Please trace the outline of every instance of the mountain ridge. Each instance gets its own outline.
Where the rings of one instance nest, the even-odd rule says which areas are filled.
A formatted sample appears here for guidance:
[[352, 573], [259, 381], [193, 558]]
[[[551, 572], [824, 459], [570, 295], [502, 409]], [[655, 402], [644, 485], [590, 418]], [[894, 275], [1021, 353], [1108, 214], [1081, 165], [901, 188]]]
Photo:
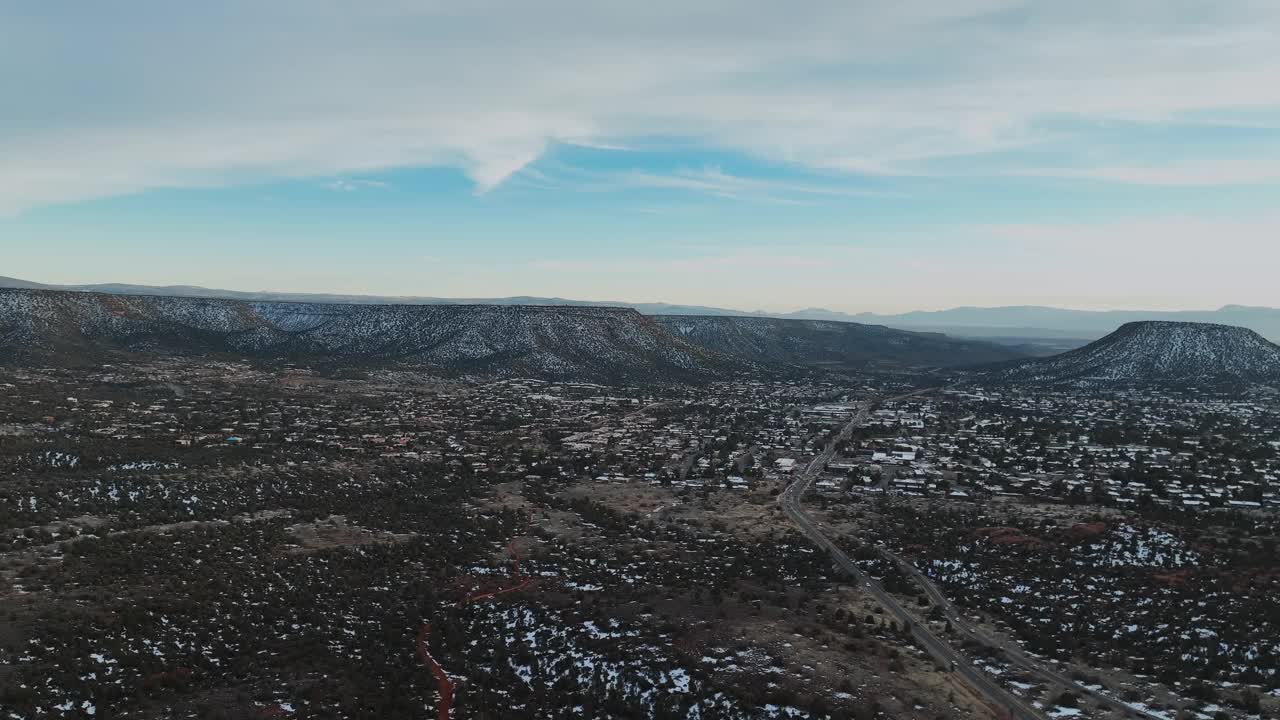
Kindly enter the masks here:
[[8, 289], [0, 290], [0, 346], [9, 356], [68, 357], [147, 353], [222, 353], [263, 360], [296, 360], [338, 365], [412, 362], [443, 374], [517, 375], [616, 382], [646, 381], [659, 376], [682, 380], [704, 378], [715, 372], [747, 371], [748, 365], [675, 339], [646, 317], [627, 308], [563, 308], [540, 306], [433, 306], [255, 302], [222, 299]]
[[[406, 305], [278, 302], [29, 289], [0, 289], [0, 353], [12, 358], [87, 357], [134, 353], [223, 353], [267, 360], [297, 360], [319, 363], [414, 363], [444, 374], [515, 375], [614, 382], [709, 379], [742, 372], [761, 373], [789, 372], [837, 361], [849, 367], [968, 364], [1018, 355], [1014, 350], [989, 344], [868, 326], [834, 324], [852, 340], [829, 347], [794, 342], [790, 337], [810, 331], [805, 322], [729, 317], [719, 323], [773, 322], [774, 346], [795, 345], [790, 354], [735, 354], [713, 343], [698, 343], [670, 330], [669, 324], [630, 308], [526, 305]], [[911, 353], [889, 352], [894, 345], [909, 348]]]

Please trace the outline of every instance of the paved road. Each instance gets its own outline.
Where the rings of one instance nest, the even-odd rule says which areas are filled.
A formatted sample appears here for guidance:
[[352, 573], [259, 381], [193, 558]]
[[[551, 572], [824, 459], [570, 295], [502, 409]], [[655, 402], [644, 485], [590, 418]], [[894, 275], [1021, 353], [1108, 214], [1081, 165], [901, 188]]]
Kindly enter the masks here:
[[[851, 576], [897, 618], [933, 657], [962, 676], [972, 687], [1012, 718], [1043, 718], [1044, 714], [1007, 691], [924, 625], [915, 620], [908, 610], [852, 562], [834, 543], [824, 536], [801, 509], [800, 501], [833, 456], [838, 442], [849, 437], [852, 431], [866, 422], [875, 401], [869, 401], [856, 405], [857, 412], [836, 438], [826, 446], [821, 454], [813, 459], [780, 497], [782, 508], [808, 538], [828, 552], [838, 566]], [[933, 604], [940, 607], [954, 629], [974, 640], [1002, 653], [1011, 664], [1038, 676], [1045, 683], [1058, 685], [1084, 696], [1088, 696], [1141, 720], [1165, 720], [1160, 716], [1129, 705], [1104, 693], [1090, 689], [1023, 653], [1020, 649], [986, 634], [971, 625], [950, 600], [915, 566], [886, 548], [877, 546], [877, 552], [896, 564], [922, 587]], [[930, 391], [923, 390], [889, 399], [897, 400]]]
[[[780, 497], [781, 506], [790, 518], [809, 539], [829, 553], [833, 561], [893, 615], [902, 626], [908, 628], [923, 648], [945, 667], [950, 667], [994, 707], [1011, 720], [1041, 720], [1045, 716], [1027, 703], [1004, 689], [925, 625], [920, 623], [891, 595], [877, 582], [858, 568], [848, 556], [819, 530], [801, 508], [800, 500], [834, 455], [837, 443], [849, 437], [853, 430], [865, 423], [875, 402], [870, 401], [859, 404], [854, 416], [836, 437], [805, 468]], [[920, 393], [911, 393], [891, 399], [896, 400]]]
[[949, 599], [945, 597], [933, 582], [913, 564], [882, 546], [877, 550], [886, 558], [895, 563], [921, 586], [932, 603], [940, 608], [955, 630], [985, 645], [1001, 652], [1013, 665], [1038, 676], [1041, 680], [1050, 684], [1055, 683], [1080, 695], [1092, 697], [1101, 702], [1118, 709], [1130, 716], [1150, 720], [1165, 720], [1166, 716], [1154, 714], [1129, 705], [1104, 693], [1088, 688], [1024, 653], [1020, 649], [993, 636], [987, 634], [972, 625]]

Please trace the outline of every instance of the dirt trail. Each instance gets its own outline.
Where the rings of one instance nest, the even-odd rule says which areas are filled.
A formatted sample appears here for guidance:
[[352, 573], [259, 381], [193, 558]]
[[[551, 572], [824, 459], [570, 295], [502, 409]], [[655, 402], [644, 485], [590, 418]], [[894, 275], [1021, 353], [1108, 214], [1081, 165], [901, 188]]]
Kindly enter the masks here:
[[512, 559], [511, 585], [497, 590], [481, 592], [476, 591], [459, 601], [458, 605], [462, 606], [474, 602], [495, 597], [527, 588], [531, 584], [532, 578], [523, 578], [520, 566], [520, 559], [516, 544], [518, 540], [528, 534], [532, 525], [532, 511], [527, 509], [528, 513], [525, 532], [511, 539], [507, 545], [507, 550]]
[[440, 697], [437, 708], [437, 720], [449, 720], [453, 702], [454, 686], [452, 681], [442, 667], [431, 655], [426, 641], [430, 631], [430, 623], [426, 623], [420, 628], [416, 642], [418, 655], [421, 661], [430, 671], [436, 681]]
[[[431, 656], [427, 643], [430, 631], [430, 623], [425, 623], [419, 630], [417, 638], [417, 649], [420, 660], [428, 669], [436, 681], [440, 697], [437, 706], [437, 720], [449, 720], [454, 700], [454, 685], [442, 666]], [[527, 521], [524, 533], [511, 539], [507, 545], [507, 550], [512, 559], [511, 584], [507, 587], [485, 592], [475, 591], [458, 601], [458, 607], [525, 589], [532, 584], [533, 578], [524, 578], [521, 571], [519, 554], [516, 545], [517, 541], [529, 533], [532, 525], [532, 511], [527, 509]]]

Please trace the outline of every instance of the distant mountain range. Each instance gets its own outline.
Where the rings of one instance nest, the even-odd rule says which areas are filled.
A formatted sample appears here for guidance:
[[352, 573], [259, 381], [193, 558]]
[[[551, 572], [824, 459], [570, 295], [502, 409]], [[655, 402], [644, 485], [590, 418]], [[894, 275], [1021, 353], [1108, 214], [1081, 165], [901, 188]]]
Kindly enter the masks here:
[[585, 301], [553, 297], [515, 296], [496, 298], [446, 298], [419, 296], [395, 296], [313, 293], [290, 293], [269, 291], [247, 292], [184, 285], [154, 286], [110, 283], [77, 285], [52, 285], [0, 276], [0, 288], [52, 290], [130, 295], [142, 295], [228, 299], [245, 301], [377, 305], [525, 305], [581, 307], [618, 307], [631, 308], [645, 315], [728, 315], [747, 316], [760, 314], [704, 306], [661, 303], [635, 303], [604, 301]]
[[1249, 329], [1215, 324], [1146, 321], [1129, 323], [1103, 338], [1078, 349], [1057, 356], [1012, 362], [992, 371], [988, 377], [1002, 381], [1023, 384], [1125, 385], [1198, 386], [1267, 384], [1280, 386], [1280, 348]]
[[1017, 350], [989, 343], [856, 324], [740, 317], [670, 316], [648, 317], [631, 308], [460, 304], [407, 305], [246, 301], [237, 299], [0, 288], [0, 357], [16, 361], [89, 362], [144, 353], [219, 354], [268, 360], [290, 360], [319, 365], [410, 364], [443, 374], [468, 374], [614, 382], [684, 381], [729, 377], [738, 373], [792, 373], [798, 368], [898, 369], [976, 364], [1019, 357]]
[[452, 298], [231, 291], [191, 286], [152, 286], [117, 284], [58, 286], [0, 277], [0, 288], [52, 289], [132, 295], [153, 295], [218, 298], [251, 301], [372, 304], [450, 305], [457, 304], [488, 305], [600, 306], [627, 307], [649, 316], [682, 315], [765, 317], [859, 323], [996, 341], [1008, 345], [1038, 345], [1043, 353], [1070, 349], [1101, 337], [1127, 323], [1152, 320], [1225, 324], [1249, 328], [1272, 340], [1280, 342], [1280, 309], [1231, 305], [1214, 310], [1192, 311], [1087, 311], [1035, 306], [988, 307], [962, 307], [937, 311], [916, 311], [899, 314], [847, 313], [811, 307], [790, 313], [771, 313], [704, 306], [661, 303], [635, 303], [616, 301], [586, 301], [552, 297]]
[[0, 289], [0, 361], [83, 364], [149, 354], [216, 355], [334, 367], [373, 365], [411, 366], [446, 375], [519, 376], [565, 380], [634, 383], [695, 381], [740, 376], [776, 376], [817, 369], [907, 371], [954, 368], [980, 380], [1030, 385], [1280, 386], [1280, 348], [1250, 329], [1215, 324], [1155, 321], [1129, 322], [1101, 339], [1062, 354], [1033, 358], [1008, 345], [843, 321], [700, 315], [645, 315], [632, 308], [510, 303], [476, 304], [399, 304], [248, 301], [239, 299], [27, 289]]

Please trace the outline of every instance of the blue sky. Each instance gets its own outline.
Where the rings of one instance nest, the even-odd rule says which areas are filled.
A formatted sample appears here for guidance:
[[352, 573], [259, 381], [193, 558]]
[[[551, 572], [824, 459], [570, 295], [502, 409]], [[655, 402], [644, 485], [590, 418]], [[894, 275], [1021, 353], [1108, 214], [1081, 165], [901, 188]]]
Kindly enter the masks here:
[[0, 5], [0, 274], [48, 282], [193, 284], [240, 289], [480, 297], [525, 294], [789, 310], [807, 306], [882, 311], [967, 305], [1047, 304], [1091, 308], [1193, 308], [1235, 303], [1280, 306], [1280, 42], [1280, 5], [1269, 1], [1118, 0], [1071, 3], [983, 0], [805, 3], [803, 10], [767, 2], [627, 3], [228, 2], [204, 9], [138, 1], [99, 7], [59, 3]]

